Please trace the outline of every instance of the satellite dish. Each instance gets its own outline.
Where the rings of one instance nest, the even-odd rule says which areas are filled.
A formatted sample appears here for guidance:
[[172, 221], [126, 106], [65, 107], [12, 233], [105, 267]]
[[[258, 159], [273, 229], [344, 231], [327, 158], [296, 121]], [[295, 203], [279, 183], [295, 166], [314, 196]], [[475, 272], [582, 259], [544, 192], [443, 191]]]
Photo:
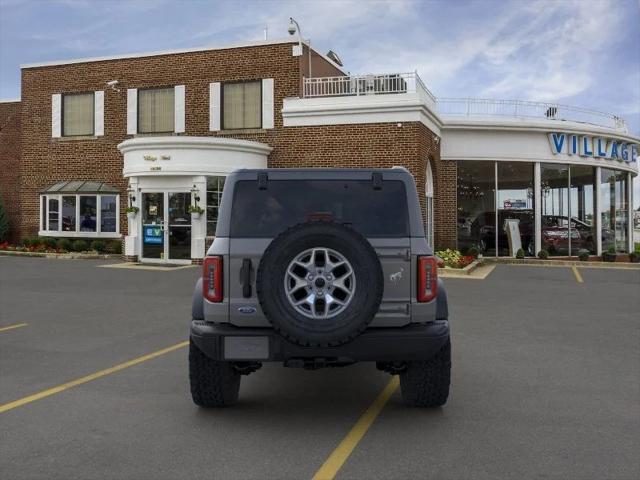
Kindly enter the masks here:
[[339, 66], [341, 67], [344, 65], [343, 64], [339, 56], [332, 50], [330, 50], [326, 55], [327, 57]]

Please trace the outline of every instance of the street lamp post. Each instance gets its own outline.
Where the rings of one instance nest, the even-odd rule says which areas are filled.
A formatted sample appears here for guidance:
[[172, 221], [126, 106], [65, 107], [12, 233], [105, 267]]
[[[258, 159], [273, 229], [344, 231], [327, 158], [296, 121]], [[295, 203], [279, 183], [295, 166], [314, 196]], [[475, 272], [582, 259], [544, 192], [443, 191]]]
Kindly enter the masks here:
[[[290, 16], [290, 22], [288, 28], [288, 33], [291, 35], [298, 34], [298, 38], [300, 53], [302, 56], [303, 48], [302, 41], [301, 30], [297, 21]], [[310, 43], [311, 43], [310, 39], [307, 40], [308, 50], [308, 74], [310, 79], [312, 77], [311, 54]]]

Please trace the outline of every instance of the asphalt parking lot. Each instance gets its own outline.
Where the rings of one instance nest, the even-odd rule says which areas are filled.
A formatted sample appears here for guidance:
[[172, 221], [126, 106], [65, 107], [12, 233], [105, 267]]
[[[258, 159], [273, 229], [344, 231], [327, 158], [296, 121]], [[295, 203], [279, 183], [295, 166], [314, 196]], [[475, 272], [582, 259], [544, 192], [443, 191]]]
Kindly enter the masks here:
[[[243, 380], [238, 406], [209, 412], [194, 407], [189, 396], [186, 349], [192, 288], [198, 268], [155, 271], [101, 268], [102, 261], [0, 257], [0, 476], [5, 479], [211, 479], [311, 479], [391, 379], [370, 364], [308, 372], [269, 364]], [[571, 269], [499, 265], [485, 280], [445, 279], [450, 299], [453, 353], [452, 391], [448, 405], [438, 410], [405, 409], [396, 390], [337, 473], [338, 479], [488, 479], [505, 478], [640, 479], [640, 270], [579, 269], [582, 284]], [[157, 351], [158, 356], [139, 358]], [[82, 378], [76, 386], [67, 383]]]

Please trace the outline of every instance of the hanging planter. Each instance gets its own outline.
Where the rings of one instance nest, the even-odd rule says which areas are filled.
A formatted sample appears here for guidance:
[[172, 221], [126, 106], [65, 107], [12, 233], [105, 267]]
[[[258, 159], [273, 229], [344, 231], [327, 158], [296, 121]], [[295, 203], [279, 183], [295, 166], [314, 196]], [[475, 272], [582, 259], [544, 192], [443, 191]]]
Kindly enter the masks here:
[[199, 220], [204, 212], [202, 208], [197, 205], [190, 205], [188, 208], [188, 212], [191, 214], [192, 220]]
[[130, 206], [126, 208], [127, 217], [129, 220], [133, 220], [135, 219], [138, 212], [139, 212], [139, 208], [135, 206]]

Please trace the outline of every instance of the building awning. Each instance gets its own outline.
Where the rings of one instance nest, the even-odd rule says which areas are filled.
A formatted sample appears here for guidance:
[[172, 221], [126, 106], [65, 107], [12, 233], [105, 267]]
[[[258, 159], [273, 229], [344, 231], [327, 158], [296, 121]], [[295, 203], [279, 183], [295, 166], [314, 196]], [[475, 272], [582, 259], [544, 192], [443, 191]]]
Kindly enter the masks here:
[[48, 194], [52, 193], [61, 194], [87, 194], [91, 193], [110, 194], [116, 194], [121, 193], [119, 189], [103, 182], [95, 181], [87, 181], [73, 180], [71, 181], [65, 181], [56, 183], [41, 191], [42, 194]]

